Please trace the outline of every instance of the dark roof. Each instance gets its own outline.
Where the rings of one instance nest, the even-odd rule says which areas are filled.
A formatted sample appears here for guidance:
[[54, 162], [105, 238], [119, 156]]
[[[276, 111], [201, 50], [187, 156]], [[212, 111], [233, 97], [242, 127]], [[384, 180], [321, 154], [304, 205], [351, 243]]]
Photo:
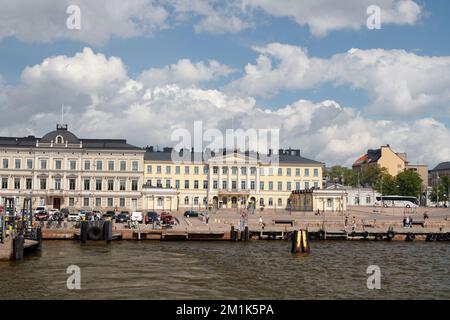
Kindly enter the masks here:
[[[283, 154], [279, 153], [279, 163], [300, 164], [315, 164], [324, 165], [321, 162], [302, 157], [299, 152], [290, 154], [283, 152]], [[165, 148], [161, 151], [157, 151], [152, 148], [146, 148], [146, 151], [144, 155], [144, 160], [159, 161], [163, 161], [172, 162], [172, 148]], [[193, 152], [188, 150], [184, 150], [183, 153], [187, 152], [189, 155], [188, 157], [192, 163], [195, 160], [202, 161], [206, 161], [213, 157], [228, 154], [222, 150], [217, 153], [212, 152], [210, 153], [205, 153], [206, 157], [202, 158], [203, 154], [200, 152]], [[248, 152], [241, 153], [243, 152], [235, 152], [235, 153], [255, 158], [261, 160], [262, 158], [259, 153], [246, 151]], [[178, 151], [180, 157], [182, 153]], [[229, 152], [228, 155], [233, 153], [234, 152]]]
[[48, 144], [53, 141], [55, 144], [57, 136], [62, 136], [65, 144], [66, 142], [71, 145], [82, 143], [82, 149], [99, 149], [138, 150], [142, 150], [141, 148], [127, 143], [127, 141], [123, 139], [79, 139], [76, 135], [69, 131], [66, 125], [58, 125], [56, 130], [48, 133], [41, 138], [33, 136], [21, 137], [0, 137], [0, 147], [36, 148], [36, 142]]
[[373, 163], [376, 162], [380, 159], [381, 155], [381, 149], [369, 149], [367, 153], [358, 158], [354, 163], [353, 166], [359, 166], [363, 164]]
[[439, 163], [435, 168], [434, 167], [431, 171], [430, 169], [431, 172], [438, 171], [443, 171], [450, 170], [450, 161], [446, 162]]

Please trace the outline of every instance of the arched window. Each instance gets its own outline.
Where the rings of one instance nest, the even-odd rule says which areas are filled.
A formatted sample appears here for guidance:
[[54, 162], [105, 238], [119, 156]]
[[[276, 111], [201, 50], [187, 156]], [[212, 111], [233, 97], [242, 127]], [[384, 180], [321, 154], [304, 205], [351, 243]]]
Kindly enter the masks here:
[[56, 143], [59, 144], [63, 144], [64, 142], [64, 141], [63, 137], [59, 135], [59, 136], [56, 137]]
[[189, 198], [187, 195], [184, 199], [184, 203], [185, 205], [189, 205]]
[[260, 206], [264, 206], [264, 199], [262, 198], [260, 198]]
[[268, 203], [269, 206], [273, 206], [273, 199], [271, 198], [269, 198]]
[[277, 204], [280, 208], [282, 205], [282, 199], [280, 198], [278, 198], [278, 204]]
[[198, 203], [199, 197], [194, 197], [194, 205], [198, 205]]

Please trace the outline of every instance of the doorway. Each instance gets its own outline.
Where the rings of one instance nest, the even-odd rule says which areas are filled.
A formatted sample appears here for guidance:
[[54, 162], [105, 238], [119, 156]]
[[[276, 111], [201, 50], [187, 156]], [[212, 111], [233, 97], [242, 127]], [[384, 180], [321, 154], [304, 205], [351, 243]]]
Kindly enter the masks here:
[[53, 198], [53, 207], [54, 209], [58, 209], [58, 211], [61, 207], [61, 198]]

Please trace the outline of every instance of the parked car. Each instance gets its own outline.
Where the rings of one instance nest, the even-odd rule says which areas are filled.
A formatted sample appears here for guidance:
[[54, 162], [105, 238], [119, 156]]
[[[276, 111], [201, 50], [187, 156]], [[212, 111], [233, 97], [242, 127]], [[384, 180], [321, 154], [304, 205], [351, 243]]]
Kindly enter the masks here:
[[34, 216], [37, 221], [44, 221], [48, 220], [49, 216], [48, 212], [47, 211], [46, 207], [42, 206], [39, 206], [38, 208], [37, 206], [34, 212]]
[[103, 218], [105, 219], [109, 218], [110, 219], [114, 219], [115, 217], [115, 211], [107, 211], [103, 214]]
[[128, 221], [129, 220], [129, 216], [128, 212], [124, 211], [123, 211], [115, 217], [115, 222], [118, 223], [123, 223]]
[[189, 218], [190, 217], [197, 217], [199, 216], [198, 212], [193, 211], [189, 210], [191, 211], [185, 211], [184, 216]]
[[143, 216], [142, 212], [133, 212], [131, 216], [131, 221], [137, 221], [138, 223], [142, 223], [143, 221]]
[[88, 220], [90, 215], [90, 212], [86, 211], [79, 211], [78, 214], [81, 220], [83, 219]]
[[158, 220], [158, 214], [156, 212], [152, 211], [147, 211], [144, 218], [145, 223], [148, 224], [159, 221]]
[[71, 214], [70, 212], [67, 218], [69, 222], [72, 221], [76, 222], [81, 220], [79, 219], [81, 219], [80, 212], [72, 212]]

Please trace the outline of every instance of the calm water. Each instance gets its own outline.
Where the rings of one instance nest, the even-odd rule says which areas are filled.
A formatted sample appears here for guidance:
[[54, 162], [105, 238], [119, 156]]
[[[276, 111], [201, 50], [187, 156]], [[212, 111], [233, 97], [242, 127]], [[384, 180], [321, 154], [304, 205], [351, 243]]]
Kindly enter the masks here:
[[[216, 299], [366, 299], [374, 298], [415, 299], [450, 299], [449, 243], [403, 242], [311, 242], [312, 253], [306, 256], [294, 256], [289, 253], [289, 243], [282, 241], [255, 241], [248, 243], [216, 242], [188, 242], [130, 241], [114, 242], [109, 245], [97, 243], [83, 244], [73, 241], [45, 241], [42, 253], [29, 256], [22, 262], [0, 262], [0, 298], [35, 299]], [[66, 268], [73, 263], [81, 268], [81, 290], [69, 291], [66, 286]], [[368, 290], [366, 286], [366, 267], [373, 264], [381, 266], [381, 290]]]

